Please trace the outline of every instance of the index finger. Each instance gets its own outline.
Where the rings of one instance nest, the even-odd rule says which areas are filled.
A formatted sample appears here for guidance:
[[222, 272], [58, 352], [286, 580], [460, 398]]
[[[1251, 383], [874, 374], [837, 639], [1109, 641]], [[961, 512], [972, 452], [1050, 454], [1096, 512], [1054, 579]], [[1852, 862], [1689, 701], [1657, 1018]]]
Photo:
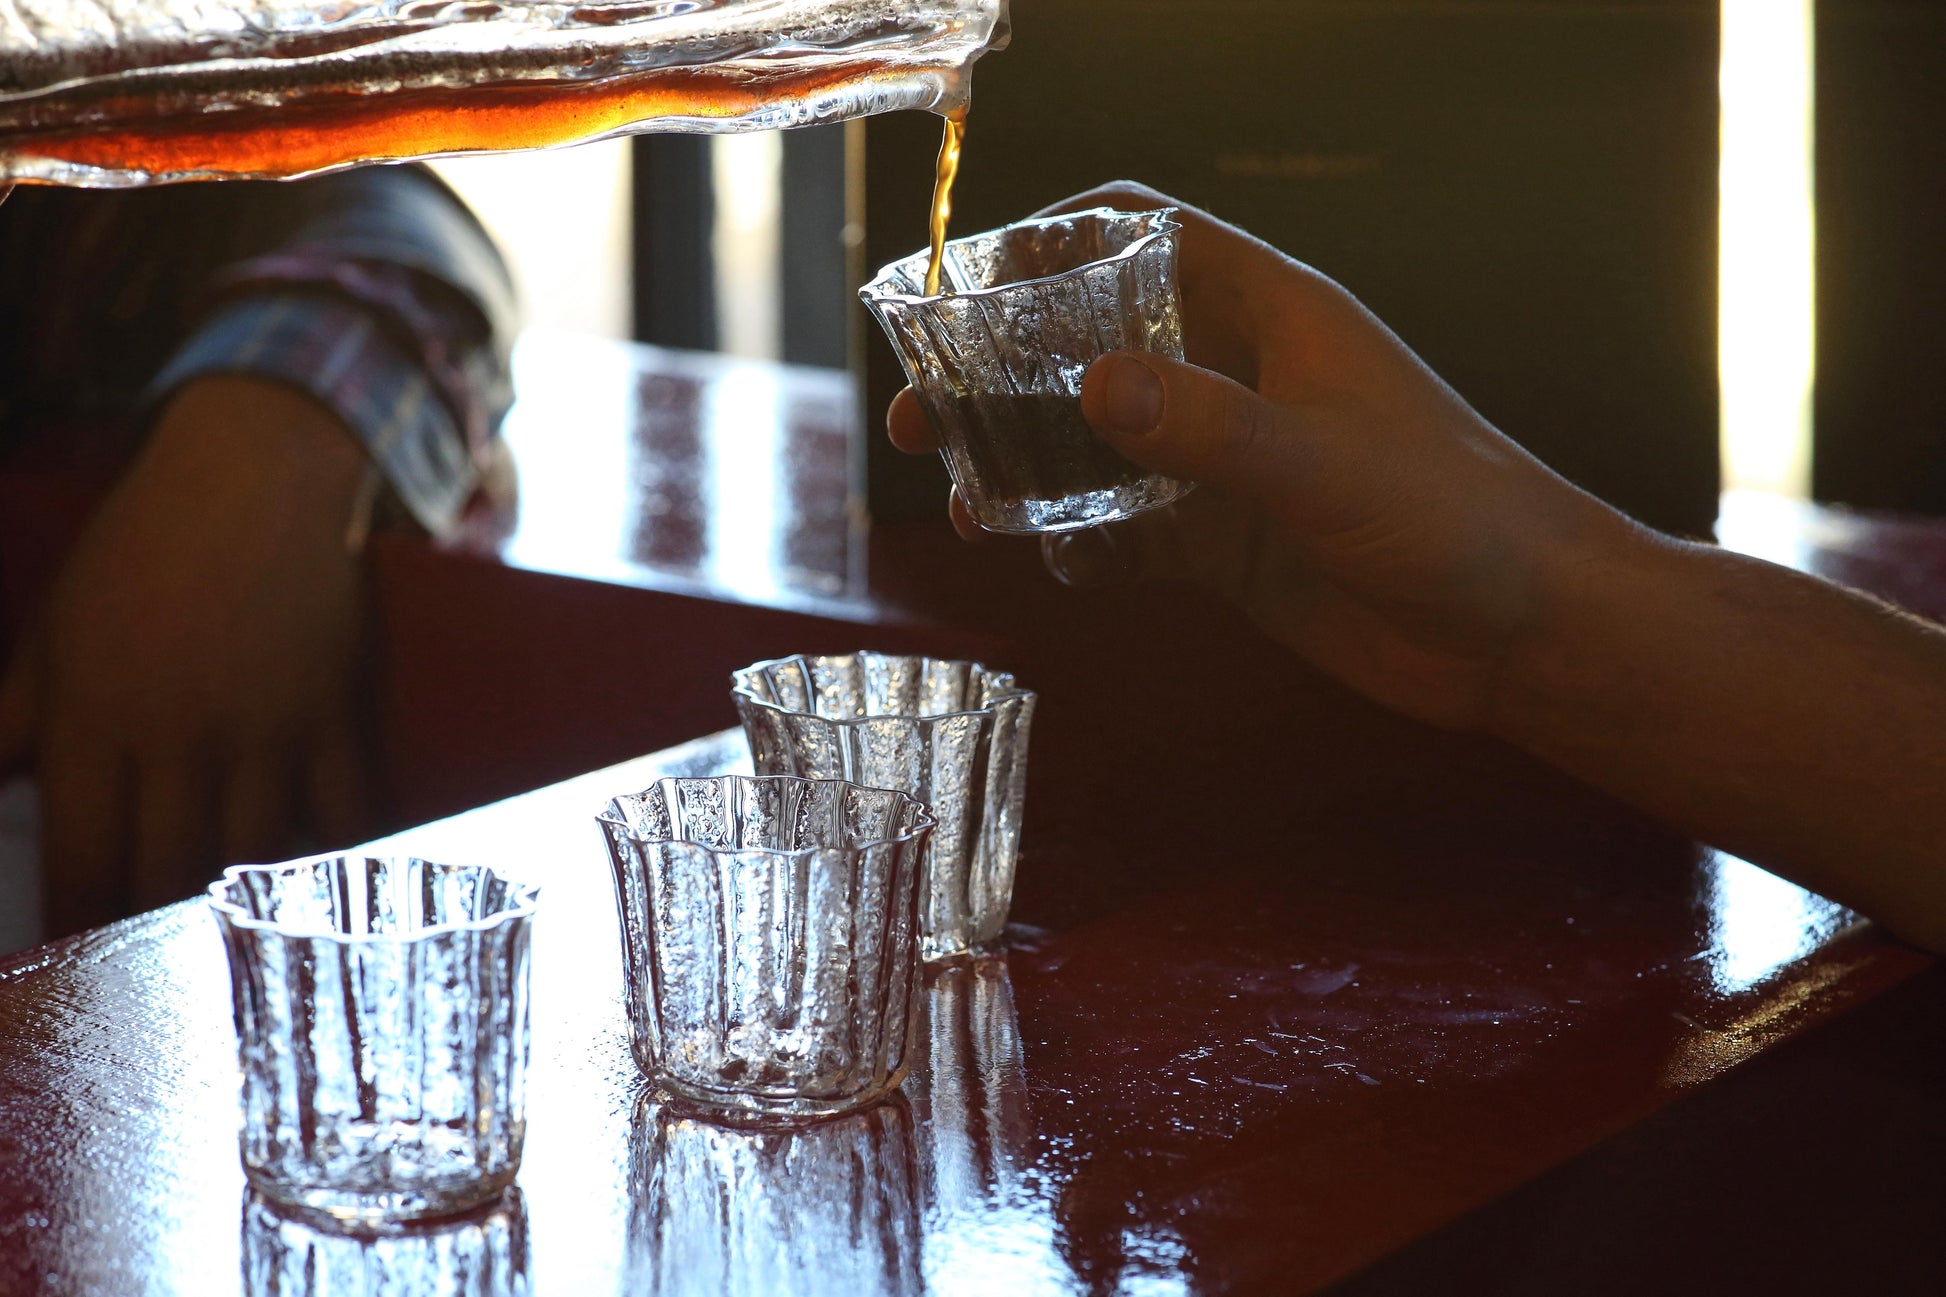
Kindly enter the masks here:
[[1199, 208], [1137, 182], [1124, 180], [1102, 185], [1043, 208], [1036, 216], [1048, 216], [1105, 206], [1127, 211], [1175, 207], [1175, 218], [1183, 228], [1179, 243], [1179, 283], [1182, 301], [1187, 359], [1254, 388], [1257, 381], [1259, 347], [1281, 317], [1289, 288], [1307, 272], [1297, 262], [1266, 243]]

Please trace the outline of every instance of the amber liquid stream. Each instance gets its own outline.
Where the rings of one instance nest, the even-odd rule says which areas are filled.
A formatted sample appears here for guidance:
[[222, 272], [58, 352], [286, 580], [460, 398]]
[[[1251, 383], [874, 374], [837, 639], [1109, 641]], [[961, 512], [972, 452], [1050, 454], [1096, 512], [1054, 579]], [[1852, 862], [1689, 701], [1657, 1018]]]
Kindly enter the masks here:
[[965, 109], [946, 116], [942, 143], [936, 165], [936, 173], [929, 218], [929, 257], [923, 292], [929, 297], [939, 294], [943, 264], [943, 254], [952, 207], [952, 190], [958, 171], [966, 124]]

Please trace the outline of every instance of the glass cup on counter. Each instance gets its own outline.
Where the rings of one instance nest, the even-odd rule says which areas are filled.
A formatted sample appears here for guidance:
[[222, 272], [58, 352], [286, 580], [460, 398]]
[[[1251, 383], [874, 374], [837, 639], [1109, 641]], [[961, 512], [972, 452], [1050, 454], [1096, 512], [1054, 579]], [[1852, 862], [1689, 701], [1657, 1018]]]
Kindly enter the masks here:
[[241, 1160], [252, 1188], [285, 1208], [362, 1221], [434, 1216], [466, 1210], [499, 1195], [517, 1175], [525, 1132], [525, 1077], [529, 1048], [529, 945], [538, 892], [485, 868], [396, 857], [339, 856], [285, 864], [233, 866], [208, 891], [228, 952], [242, 1076]]
[[621, 918], [631, 1042], [637, 1063], [673, 1101], [727, 1122], [759, 1124], [835, 1115], [871, 1104], [902, 1080], [920, 1006], [919, 905], [923, 854], [935, 821], [924, 806], [904, 793], [832, 780], [719, 776], [663, 779], [643, 793], [615, 799], [598, 818], [607, 840]]
[[1037, 696], [1016, 684], [1011, 674], [966, 661], [862, 652], [838, 656], [799, 656], [754, 664], [733, 674], [733, 694], [758, 773], [849, 781], [902, 791], [928, 806], [937, 822], [927, 852], [921, 913], [923, 953], [929, 961], [992, 945], [1001, 935], [1012, 897], [1023, 807], [1028, 743]]
[[1135, 350], [1182, 360], [1175, 209], [1133, 213], [1096, 209], [1018, 223], [946, 243], [939, 295], [926, 295], [927, 251], [885, 266], [859, 294], [886, 333], [937, 435], [952, 479], [973, 517], [989, 531], [1050, 534], [1098, 525], [1171, 503], [1191, 489], [1190, 484], [1143, 470], [1096, 437], [1082, 417], [1079, 395], [1084, 374], [1095, 359], [1112, 350]]

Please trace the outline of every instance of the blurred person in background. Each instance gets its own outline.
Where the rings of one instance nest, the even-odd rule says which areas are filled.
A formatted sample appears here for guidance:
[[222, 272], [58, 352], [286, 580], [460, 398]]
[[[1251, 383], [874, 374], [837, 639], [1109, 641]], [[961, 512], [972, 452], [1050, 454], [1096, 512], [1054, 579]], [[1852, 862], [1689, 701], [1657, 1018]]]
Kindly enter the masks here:
[[191, 894], [225, 862], [269, 859], [358, 840], [371, 824], [363, 541], [374, 527], [403, 526], [446, 537], [476, 511], [506, 507], [512, 484], [496, 431], [511, 397], [508, 362], [514, 316], [509, 275], [490, 239], [458, 199], [423, 167], [372, 167], [294, 183], [193, 184], [114, 193], [21, 187], [0, 208], [0, 474], [96, 475], [109, 489], [24, 625], [14, 628], [0, 685], [0, 781], [29, 769], [39, 776], [44, 934], [48, 939]]

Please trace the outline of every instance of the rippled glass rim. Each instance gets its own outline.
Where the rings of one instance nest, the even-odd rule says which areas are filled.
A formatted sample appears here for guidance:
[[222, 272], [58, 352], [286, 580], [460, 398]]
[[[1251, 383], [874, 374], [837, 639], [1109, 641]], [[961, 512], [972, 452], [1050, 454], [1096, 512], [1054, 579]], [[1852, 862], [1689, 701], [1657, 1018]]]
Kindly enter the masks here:
[[[207, 886], [208, 902], [224, 921], [237, 927], [291, 937], [332, 941], [341, 944], [390, 944], [405, 945], [461, 931], [487, 931], [516, 920], [532, 919], [538, 911], [539, 885], [517, 882], [489, 866], [447, 863], [414, 856], [364, 856], [347, 852], [275, 864], [243, 864], [226, 867], [221, 879]], [[253, 916], [226, 895], [244, 874], [293, 874], [351, 858], [401, 863], [416, 860], [450, 869], [475, 871], [507, 884], [510, 889], [509, 906], [491, 915], [476, 919], [422, 926], [409, 935], [374, 933], [351, 934], [308, 929]]]
[[[681, 845], [694, 847], [712, 855], [737, 855], [753, 853], [777, 859], [793, 859], [827, 853], [860, 854], [878, 846], [910, 844], [937, 826], [937, 820], [928, 804], [901, 790], [882, 788], [840, 779], [815, 779], [785, 775], [707, 775], [703, 776], [666, 776], [673, 779], [700, 779], [763, 782], [775, 781], [802, 784], [833, 784], [870, 791], [888, 793], [917, 807], [918, 815], [905, 831], [892, 836], [867, 838], [848, 846], [795, 848], [719, 846], [683, 837], [652, 836], [636, 832], [616, 808], [621, 798], [614, 798], [596, 817], [599, 823], [616, 826], [631, 842], [646, 845]], [[655, 790], [653, 786], [626, 796], [645, 797]]]
[[1123, 251], [1054, 275], [1012, 281], [988, 287], [928, 295], [883, 291], [879, 287], [899, 273], [899, 268], [919, 254], [908, 254], [883, 265], [871, 282], [859, 290], [859, 297], [868, 303], [895, 302], [910, 306], [936, 303], [949, 298], [971, 299], [1000, 295], [1023, 287], [1058, 283], [1079, 276], [1097, 268], [1133, 260], [1155, 242], [1181, 231], [1181, 223], [1171, 218], [1181, 209], [1172, 206], [1140, 211], [1129, 211], [1104, 206], [1025, 220], [948, 241], [946, 248], [950, 249], [1003, 230], [1039, 228], [1082, 217], [1119, 218], [1157, 218], [1157, 228], [1128, 245]]
[[876, 654], [887, 657], [916, 657], [923, 661], [965, 666], [986, 676], [996, 688], [996, 697], [984, 707], [937, 713], [885, 713], [869, 716], [838, 718], [825, 716], [815, 711], [785, 706], [756, 696], [745, 678], [773, 667], [804, 661], [857, 658], [869, 650], [844, 654], [801, 654], [754, 663], [733, 673], [733, 697], [746, 700], [752, 705], [780, 715], [809, 717], [836, 726], [855, 726], [890, 720], [945, 720], [960, 717], [993, 715], [1001, 703], [1021, 698], [1032, 699], [1035, 692], [1017, 684], [1011, 672], [990, 668], [976, 661], [933, 657], [929, 655]]

